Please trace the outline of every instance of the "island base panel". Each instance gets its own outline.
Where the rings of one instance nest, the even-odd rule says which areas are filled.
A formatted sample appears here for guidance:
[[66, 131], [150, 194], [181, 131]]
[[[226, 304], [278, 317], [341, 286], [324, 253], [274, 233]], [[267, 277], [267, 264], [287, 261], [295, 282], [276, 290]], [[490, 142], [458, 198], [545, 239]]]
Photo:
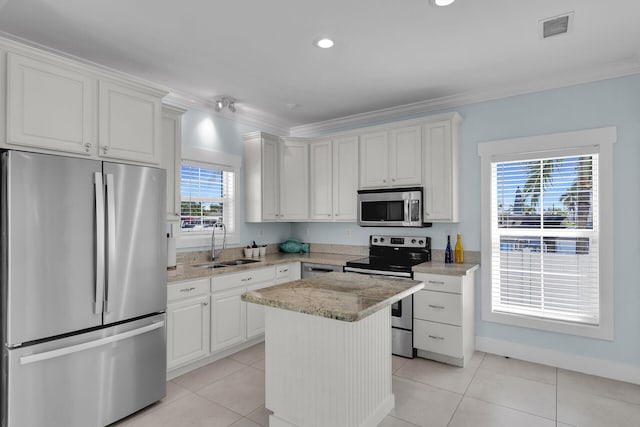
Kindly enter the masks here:
[[385, 308], [357, 322], [347, 322], [270, 307], [266, 307], [265, 322], [266, 407], [274, 413], [270, 418], [270, 425], [276, 427], [304, 426], [309, 427], [341, 426], [346, 427], [376, 427], [394, 407], [394, 397], [392, 393], [391, 325], [390, 306]]

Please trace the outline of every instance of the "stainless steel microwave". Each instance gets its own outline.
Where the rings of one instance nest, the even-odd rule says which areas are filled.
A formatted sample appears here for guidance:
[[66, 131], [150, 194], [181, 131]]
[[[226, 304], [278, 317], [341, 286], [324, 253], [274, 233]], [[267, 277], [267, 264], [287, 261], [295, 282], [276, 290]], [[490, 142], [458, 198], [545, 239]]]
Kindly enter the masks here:
[[392, 227], [423, 227], [428, 224], [423, 223], [423, 187], [411, 187], [409, 188], [393, 188], [362, 190], [358, 190], [358, 207], [357, 205], [358, 222], [359, 226]]

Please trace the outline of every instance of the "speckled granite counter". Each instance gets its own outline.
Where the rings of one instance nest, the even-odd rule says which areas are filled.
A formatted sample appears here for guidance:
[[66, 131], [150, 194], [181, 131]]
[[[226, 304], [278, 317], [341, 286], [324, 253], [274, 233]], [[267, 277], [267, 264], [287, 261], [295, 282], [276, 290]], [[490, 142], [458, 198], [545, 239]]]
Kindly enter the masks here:
[[196, 264], [179, 264], [175, 270], [170, 270], [166, 273], [168, 282], [173, 282], [198, 278], [207, 277], [219, 274], [224, 274], [291, 262], [308, 262], [322, 264], [344, 265], [348, 261], [363, 257], [360, 255], [353, 255], [322, 253], [274, 253], [261, 257], [251, 259], [260, 261], [254, 263], [238, 266], [230, 266], [222, 268], [204, 268], [201, 266], [213, 263], [211, 262]]
[[437, 274], [457, 276], [463, 276], [479, 268], [479, 264], [474, 263], [450, 264], [445, 264], [444, 262], [430, 261], [415, 266], [411, 269], [415, 273], [420, 273]]
[[241, 296], [244, 301], [328, 318], [351, 322], [360, 320], [397, 301], [416, 292], [424, 287], [423, 282], [412, 280], [401, 280], [377, 276], [372, 276], [353, 273], [341, 273], [333, 272], [310, 278], [268, 287], [253, 291], [247, 292]]

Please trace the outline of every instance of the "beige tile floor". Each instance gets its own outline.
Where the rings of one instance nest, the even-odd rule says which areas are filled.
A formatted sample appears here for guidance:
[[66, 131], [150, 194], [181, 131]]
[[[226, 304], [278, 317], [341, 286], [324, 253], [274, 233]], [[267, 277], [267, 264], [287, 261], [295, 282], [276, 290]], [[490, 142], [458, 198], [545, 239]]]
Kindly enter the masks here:
[[[393, 390], [397, 405], [379, 427], [413, 427], [418, 426], [441, 427], [512, 427], [623, 426], [640, 427], [640, 386], [489, 354], [476, 353], [466, 368], [459, 368], [418, 358], [410, 360], [393, 356]], [[259, 344], [174, 379], [167, 384], [167, 398], [113, 425], [120, 427], [215, 427], [219, 426], [250, 427], [268, 426], [269, 411], [264, 408], [264, 344]]]

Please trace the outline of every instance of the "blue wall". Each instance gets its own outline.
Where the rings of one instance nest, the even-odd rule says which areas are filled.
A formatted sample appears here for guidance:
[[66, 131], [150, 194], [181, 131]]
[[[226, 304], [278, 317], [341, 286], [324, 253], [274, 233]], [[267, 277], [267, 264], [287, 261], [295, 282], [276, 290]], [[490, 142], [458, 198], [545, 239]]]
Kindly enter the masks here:
[[[433, 248], [444, 249], [447, 235], [461, 232], [466, 250], [480, 250], [480, 160], [477, 154], [477, 143], [485, 141], [610, 126], [617, 126], [618, 140], [614, 147], [615, 174], [614, 218], [615, 264], [614, 269], [615, 337], [612, 342], [552, 333], [486, 322], [480, 319], [481, 273], [477, 274], [476, 305], [476, 335], [531, 346], [640, 366], [640, 336], [637, 331], [640, 324], [640, 282], [633, 266], [640, 258], [640, 235], [638, 213], [640, 209], [640, 174], [638, 166], [640, 159], [640, 75], [625, 77], [468, 105], [432, 113], [458, 111], [464, 118], [461, 129], [461, 171], [460, 224], [435, 224], [432, 228], [416, 229], [359, 228], [355, 223], [244, 224], [243, 194], [239, 192], [240, 241], [244, 243], [255, 239], [265, 243], [277, 243], [292, 235], [309, 242], [367, 245], [369, 234], [402, 234], [431, 236]], [[220, 117], [192, 110], [185, 115], [183, 123], [183, 144], [242, 155], [241, 133], [258, 130]], [[206, 119], [211, 122], [215, 131], [212, 136], [204, 138], [197, 130]], [[419, 117], [414, 115], [398, 117], [397, 120]], [[238, 182], [241, 190], [243, 185], [241, 175]]]
[[[614, 207], [602, 207], [614, 210], [614, 235], [615, 249], [614, 282], [615, 337], [612, 342], [547, 332], [481, 321], [480, 317], [481, 273], [477, 273], [476, 306], [476, 335], [531, 346], [640, 366], [640, 277], [634, 266], [640, 259], [640, 189], [640, 75], [631, 76], [466, 105], [454, 109], [435, 112], [458, 111], [463, 117], [461, 132], [461, 171], [460, 224], [436, 224], [431, 228], [407, 231], [403, 229], [362, 229], [353, 224], [298, 224], [292, 226], [292, 233], [305, 241], [353, 244], [367, 244], [368, 235], [373, 233], [431, 235], [433, 248], [443, 249], [446, 242], [446, 234], [461, 232], [466, 250], [480, 250], [480, 160], [477, 154], [477, 143], [487, 141], [610, 126], [617, 126], [618, 140], [614, 147], [615, 179]], [[397, 119], [409, 119], [417, 116], [405, 116]]]
[[[191, 109], [184, 114], [182, 122], [182, 140], [183, 146], [190, 146], [198, 148], [242, 156], [243, 152], [242, 134], [260, 130], [220, 116], [197, 110]], [[244, 175], [241, 169], [236, 182], [238, 187], [237, 196], [239, 243], [229, 244], [228, 247], [243, 246], [254, 240], [258, 243], [276, 243], [281, 242], [290, 237], [291, 225], [287, 223], [275, 224], [261, 224], [245, 223], [244, 206]], [[203, 248], [188, 248], [180, 251], [199, 249]]]

